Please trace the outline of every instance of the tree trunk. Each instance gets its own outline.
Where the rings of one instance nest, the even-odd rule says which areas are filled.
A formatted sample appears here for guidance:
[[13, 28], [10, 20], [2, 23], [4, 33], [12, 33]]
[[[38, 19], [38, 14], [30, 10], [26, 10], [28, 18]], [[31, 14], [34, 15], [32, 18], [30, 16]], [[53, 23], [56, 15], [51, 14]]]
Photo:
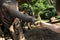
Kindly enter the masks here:
[[56, 10], [59, 17], [60, 15], [60, 0], [56, 0]]

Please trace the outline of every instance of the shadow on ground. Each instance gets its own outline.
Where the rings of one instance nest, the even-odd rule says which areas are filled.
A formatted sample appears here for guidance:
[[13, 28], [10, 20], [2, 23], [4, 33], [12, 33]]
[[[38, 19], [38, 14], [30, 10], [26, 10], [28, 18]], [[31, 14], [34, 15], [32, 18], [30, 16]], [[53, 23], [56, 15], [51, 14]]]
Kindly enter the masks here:
[[50, 30], [46, 29], [43, 29], [35, 28], [31, 30], [29, 30], [29, 31], [25, 33], [25, 36], [27, 40], [60, 40], [60, 34], [58, 34]]

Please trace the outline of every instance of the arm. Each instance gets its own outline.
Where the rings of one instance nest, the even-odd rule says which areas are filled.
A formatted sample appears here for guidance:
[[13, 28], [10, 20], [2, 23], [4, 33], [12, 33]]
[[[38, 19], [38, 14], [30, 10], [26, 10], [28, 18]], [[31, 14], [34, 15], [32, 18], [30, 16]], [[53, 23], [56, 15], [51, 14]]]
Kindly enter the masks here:
[[46, 28], [51, 30], [57, 33], [60, 33], [60, 26], [57, 26], [53, 24], [41, 22], [41, 25]]
[[10, 14], [14, 17], [16, 17], [23, 20], [27, 22], [34, 22], [36, 19], [34, 17], [28, 16], [23, 14], [18, 11], [14, 10], [9, 10]]
[[6, 9], [7, 7], [8, 12], [9, 10], [10, 15], [13, 15], [11, 16], [16, 17], [23, 20], [29, 22], [33, 22], [37, 20], [33, 17], [29, 16], [27, 16], [23, 14], [17, 10], [15, 10], [17, 9], [13, 7], [16, 7], [12, 4], [10, 4], [4, 3], [3, 5]]

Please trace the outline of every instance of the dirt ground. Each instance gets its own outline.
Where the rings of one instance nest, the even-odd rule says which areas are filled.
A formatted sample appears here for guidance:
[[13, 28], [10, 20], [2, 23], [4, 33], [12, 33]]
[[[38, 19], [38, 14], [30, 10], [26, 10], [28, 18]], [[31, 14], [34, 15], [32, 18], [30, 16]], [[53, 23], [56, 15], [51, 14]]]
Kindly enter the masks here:
[[60, 34], [58, 34], [50, 30], [46, 29], [43, 29], [35, 28], [31, 30], [26, 33], [25, 34], [26, 39], [29, 40], [60, 40]]
[[[58, 34], [50, 30], [46, 29], [34, 28], [30, 30], [25, 33], [25, 36], [26, 40], [60, 40], [60, 34]], [[1, 37], [0, 40], [4, 40], [4, 38], [2, 39]], [[8, 39], [11, 40], [13, 39]]]

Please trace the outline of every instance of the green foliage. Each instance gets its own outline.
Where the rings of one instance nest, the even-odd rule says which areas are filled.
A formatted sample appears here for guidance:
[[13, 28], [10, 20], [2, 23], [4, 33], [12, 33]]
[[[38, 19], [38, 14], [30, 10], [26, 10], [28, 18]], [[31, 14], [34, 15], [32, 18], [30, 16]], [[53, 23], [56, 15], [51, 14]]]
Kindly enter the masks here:
[[56, 13], [52, 10], [47, 10], [42, 14], [40, 15], [42, 19], [50, 19], [51, 17], [55, 17], [56, 15]]
[[28, 4], [26, 3], [19, 5], [20, 10], [24, 10], [28, 8]]
[[57, 19], [60, 19], [60, 16], [56, 16]]
[[[33, 12], [34, 10], [35, 16], [40, 16], [40, 15], [44, 14], [44, 10], [48, 8], [52, 8], [53, 7], [54, 9], [54, 6], [50, 5], [48, 1], [49, 0], [30, 0], [30, 4], [32, 8]], [[19, 6], [21, 7], [19, 8], [26, 9], [28, 8], [28, 5], [29, 4], [25, 3]], [[47, 17], [50, 15], [51, 12], [51, 16], [56, 15], [55, 14], [55, 11], [50, 11], [49, 15]], [[53, 14], [54, 15], [52, 15], [52, 14]], [[44, 16], [45, 15], [43, 15], [43, 16]]]

